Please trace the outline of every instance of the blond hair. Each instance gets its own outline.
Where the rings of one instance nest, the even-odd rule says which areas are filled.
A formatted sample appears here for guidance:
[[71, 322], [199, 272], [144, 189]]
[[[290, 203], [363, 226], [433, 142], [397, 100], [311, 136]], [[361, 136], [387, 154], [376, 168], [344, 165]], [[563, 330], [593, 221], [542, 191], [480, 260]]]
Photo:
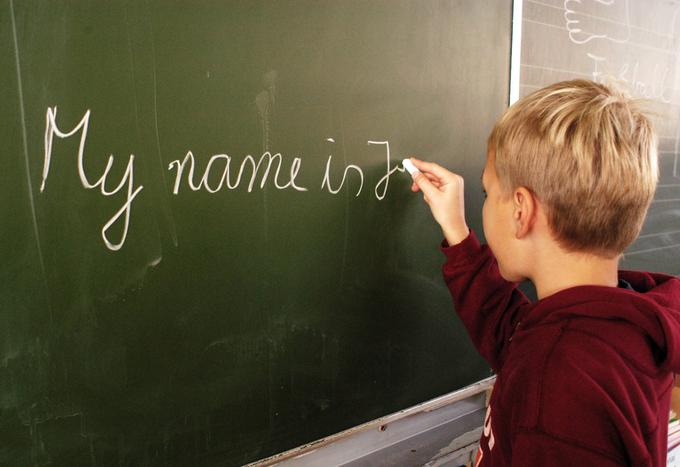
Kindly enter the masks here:
[[495, 152], [494, 166], [504, 195], [509, 195], [516, 188], [522, 186], [532, 191], [546, 209], [547, 220], [556, 241], [566, 250], [590, 253], [611, 258], [618, 256], [637, 238], [655, 191], [658, 178], [657, 139], [650, 121], [635, 101], [622, 92], [588, 80], [573, 80], [554, 84], [528, 95], [511, 106], [497, 122], [489, 138], [489, 149]]

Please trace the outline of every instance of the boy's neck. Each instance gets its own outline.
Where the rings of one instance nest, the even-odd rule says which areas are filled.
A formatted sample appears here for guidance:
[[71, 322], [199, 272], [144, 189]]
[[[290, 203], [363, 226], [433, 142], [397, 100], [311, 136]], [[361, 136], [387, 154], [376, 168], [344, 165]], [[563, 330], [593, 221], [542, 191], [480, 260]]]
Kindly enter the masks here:
[[535, 268], [530, 277], [536, 289], [539, 300], [571, 287], [585, 285], [618, 286], [618, 269], [619, 257], [608, 259], [601, 257], [587, 254], [558, 252], [553, 251], [536, 259]]

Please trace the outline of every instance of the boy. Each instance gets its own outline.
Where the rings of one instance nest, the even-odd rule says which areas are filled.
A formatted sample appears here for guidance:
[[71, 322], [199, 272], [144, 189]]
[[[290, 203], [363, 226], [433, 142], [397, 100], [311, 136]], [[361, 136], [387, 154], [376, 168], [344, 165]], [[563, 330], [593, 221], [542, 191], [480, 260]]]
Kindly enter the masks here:
[[[491, 133], [482, 181], [487, 196], [483, 209], [483, 226], [488, 245], [481, 246], [464, 219], [463, 178], [435, 164], [411, 159], [420, 172], [414, 175], [413, 191], [421, 191], [445, 237], [441, 249], [448, 259], [442, 271], [459, 315], [479, 351], [498, 375], [489, 405], [477, 459], [477, 466], [665, 466], [669, 405], [674, 372], [680, 370], [680, 279], [662, 274], [618, 270], [620, 255], [637, 238], [656, 187], [658, 172], [655, 135], [647, 118], [627, 96], [594, 82], [578, 80], [554, 84], [520, 100], [505, 112]], [[536, 286], [538, 301], [531, 304], [515, 285], [528, 278]]]

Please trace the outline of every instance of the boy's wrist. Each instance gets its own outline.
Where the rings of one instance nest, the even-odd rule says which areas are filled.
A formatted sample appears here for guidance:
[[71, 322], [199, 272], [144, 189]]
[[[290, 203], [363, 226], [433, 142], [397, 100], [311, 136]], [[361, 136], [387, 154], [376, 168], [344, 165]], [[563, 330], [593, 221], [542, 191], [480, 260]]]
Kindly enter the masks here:
[[445, 238], [449, 246], [452, 246], [460, 243], [467, 238], [470, 233], [469, 227], [465, 226], [452, 228], [442, 229]]

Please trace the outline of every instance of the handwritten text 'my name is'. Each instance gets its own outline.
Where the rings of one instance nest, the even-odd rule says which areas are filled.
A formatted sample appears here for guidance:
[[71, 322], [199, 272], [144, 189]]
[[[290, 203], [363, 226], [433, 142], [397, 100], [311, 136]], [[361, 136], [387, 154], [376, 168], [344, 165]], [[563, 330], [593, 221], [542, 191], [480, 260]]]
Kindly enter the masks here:
[[[281, 174], [283, 159], [280, 153], [273, 154], [266, 152], [257, 159], [250, 155], [245, 156], [238, 166], [228, 154], [215, 154], [210, 159], [197, 182], [197, 170], [194, 154], [189, 150], [182, 160], [173, 160], [168, 167], [168, 171], [174, 171], [175, 178], [172, 193], [178, 195], [184, 180], [190, 190], [216, 193], [223, 189], [234, 190], [240, 186], [243, 181], [247, 180], [247, 192], [252, 192], [259, 179], [259, 188], [263, 189], [270, 179], [270, 172], [274, 169], [271, 179], [278, 190], [291, 189], [302, 192], [307, 192], [309, 188], [301, 186], [296, 180], [302, 165], [302, 158], [294, 157], [287, 174]], [[85, 189], [98, 189], [103, 196], [112, 196], [124, 190], [125, 200], [123, 204], [103, 226], [101, 230], [102, 238], [107, 248], [114, 251], [120, 250], [126, 241], [130, 223], [130, 218], [133, 202], [143, 189], [143, 185], [134, 186], [134, 155], [130, 153], [124, 173], [118, 182], [110, 180], [110, 173], [115, 161], [114, 155], [110, 154], [103, 172], [96, 181], [92, 181], [85, 168], [85, 147], [91, 114], [90, 110], [86, 111], [78, 124], [69, 131], [62, 131], [56, 123], [57, 106], [47, 108], [44, 141], [44, 160], [40, 192], [44, 192], [50, 169], [54, 135], [62, 139], [71, 137], [80, 132], [80, 138], [77, 155], [77, 168], [80, 180]], [[352, 172], [359, 181], [359, 187], [354, 196], [359, 196], [364, 186], [364, 172], [359, 166], [352, 164], [346, 166], [339, 184], [333, 189], [331, 178], [332, 155], [329, 155], [320, 189], [325, 190], [332, 194], [338, 194]], [[404, 172], [402, 165], [392, 166], [389, 141], [366, 141], [370, 145], [383, 145], [386, 155], [386, 174], [376, 183], [374, 192], [377, 199], [382, 200], [386, 195], [390, 177], [395, 171]], [[111, 239], [110, 229], [118, 223], [123, 223], [119, 239]], [[328, 138], [328, 142], [334, 142], [333, 138]]]

